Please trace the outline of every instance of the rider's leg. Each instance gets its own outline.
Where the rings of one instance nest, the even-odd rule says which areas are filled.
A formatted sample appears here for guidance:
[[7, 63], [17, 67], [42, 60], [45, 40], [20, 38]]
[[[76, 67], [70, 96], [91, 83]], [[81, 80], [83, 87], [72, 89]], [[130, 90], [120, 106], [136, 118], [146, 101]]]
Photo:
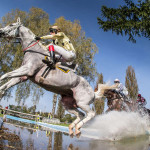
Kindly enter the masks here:
[[[55, 45], [54, 44], [55, 53], [61, 56], [61, 60], [60, 61], [62, 66], [68, 67], [72, 69], [74, 71], [76, 71], [76, 69], [78, 66], [79, 65], [75, 64], [74, 59], [75, 61], [76, 56], [75, 52], [71, 51], [68, 51], [66, 50], [62, 47]], [[64, 61], [61, 61], [62, 60]]]
[[55, 45], [53, 45], [55, 50], [55, 53], [61, 55], [62, 57], [63, 58], [64, 58], [66, 62], [70, 62], [74, 60], [76, 57], [76, 56], [75, 52], [71, 51], [68, 51], [66, 50], [62, 47]]
[[52, 63], [55, 64], [55, 59], [54, 46], [52, 45], [50, 45], [49, 48], [50, 55]]
[[120, 94], [123, 98], [125, 101], [132, 103], [131, 99], [127, 97], [129, 96], [126, 95], [122, 92], [120, 92]]
[[48, 59], [48, 58], [42, 60], [45, 64], [50, 65], [51, 65], [52, 68], [55, 68], [55, 57], [54, 46], [53, 45], [49, 45], [48, 47], [50, 55], [50, 58], [52, 59]]

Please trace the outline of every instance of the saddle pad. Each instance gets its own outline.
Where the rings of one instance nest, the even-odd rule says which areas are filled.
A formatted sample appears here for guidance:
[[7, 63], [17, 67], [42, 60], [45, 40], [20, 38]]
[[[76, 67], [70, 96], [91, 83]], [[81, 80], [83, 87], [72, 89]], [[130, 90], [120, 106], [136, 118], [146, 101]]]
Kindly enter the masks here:
[[65, 73], [67, 73], [71, 70], [67, 69], [60, 67], [56, 66], [57, 68]]

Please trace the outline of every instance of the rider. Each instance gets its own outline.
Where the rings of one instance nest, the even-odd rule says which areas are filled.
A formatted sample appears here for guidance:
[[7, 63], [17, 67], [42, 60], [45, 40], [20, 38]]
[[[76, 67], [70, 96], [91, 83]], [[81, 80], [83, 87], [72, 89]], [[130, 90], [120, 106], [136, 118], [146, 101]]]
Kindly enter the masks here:
[[115, 86], [116, 84], [116, 89], [115, 89], [125, 100], [130, 102], [130, 101], [128, 97], [128, 92], [126, 87], [122, 85], [124, 84], [120, 83], [120, 80], [119, 79], [115, 79], [114, 82]]
[[147, 103], [144, 97], [141, 96], [141, 94], [138, 94], [137, 103], [138, 103], [140, 107], [144, 107]]
[[76, 52], [73, 46], [73, 45], [68, 37], [62, 32], [61, 31], [59, 27], [57, 26], [53, 26], [49, 28], [50, 34], [50, 35], [43, 36], [41, 37], [35, 37], [36, 40], [47, 39], [51, 39], [54, 41], [51, 43], [47, 46], [46, 46], [49, 50], [50, 55], [51, 59], [52, 60], [47, 60], [49, 59], [42, 61], [48, 64], [49, 63], [53, 65], [55, 65], [56, 61], [55, 63], [55, 54], [59, 54], [56, 56], [62, 59], [60, 61], [70, 62], [71, 65], [73, 61], [76, 57]]

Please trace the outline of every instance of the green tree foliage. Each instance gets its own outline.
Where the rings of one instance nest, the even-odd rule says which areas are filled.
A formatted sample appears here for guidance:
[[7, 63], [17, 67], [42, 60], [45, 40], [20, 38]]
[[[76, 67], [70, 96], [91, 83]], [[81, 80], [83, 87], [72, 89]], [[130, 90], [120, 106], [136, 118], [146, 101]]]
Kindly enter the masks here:
[[[102, 114], [104, 110], [104, 99], [100, 100], [102, 101], [96, 99], [94, 102], [95, 109], [96, 113], [96, 115]], [[95, 91], [98, 90], [98, 85], [99, 83], [103, 84], [104, 83], [103, 78], [103, 74], [102, 73], [98, 75], [98, 80], [96, 86]]]
[[36, 105], [29, 107], [28, 110], [29, 112], [35, 114], [36, 109]]
[[54, 94], [53, 97], [53, 102], [52, 115], [53, 119], [54, 118], [56, 106], [57, 100], [58, 95], [56, 94]]
[[135, 74], [134, 68], [132, 66], [128, 66], [127, 70], [126, 71], [126, 75], [125, 80], [126, 78], [125, 85], [127, 88], [129, 93], [129, 97], [133, 99], [134, 100], [136, 100], [138, 93], [138, 87], [137, 80]]
[[150, 23], [150, 1], [148, 0], [139, 0], [135, 3], [130, 0], [124, 0], [126, 5], [120, 6], [117, 8], [109, 8], [105, 6], [102, 6], [101, 11], [102, 12], [101, 17], [98, 17], [98, 23], [103, 30], [106, 31], [111, 30], [119, 35], [119, 34], [123, 36], [124, 35], [129, 36], [128, 40], [136, 43], [135, 36], [142, 37], [150, 38], [150, 27], [149, 29]]
[[71, 116], [71, 114], [66, 114], [63, 118], [62, 120], [61, 118], [61, 122], [69, 123], [73, 122], [76, 118], [76, 116]]
[[65, 112], [65, 110], [61, 102], [61, 97], [59, 97], [58, 100], [57, 115], [57, 118], [60, 119], [60, 122], [61, 120], [64, 116]]
[[[76, 61], [79, 65], [78, 74], [81, 75], [90, 81], [94, 80], [96, 73], [95, 64], [93, 60], [94, 56], [97, 51], [97, 46], [93, 43], [91, 38], [86, 38], [85, 33], [82, 29], [80, 24], [79, 21], [75, 20], [74, 22], [67, 20], [66, 21], [64, 17], [59, 17], [61, 18], [56, 19], [56, 23], [62, 30], [71, 40], [77, 52], [77, 57]], [[17, 18], [20, 17], [21, 19], [22, 24], [30, 29], [37, 36], [41, 36], [49, 34], [49, 29], [50, 25], [49, 16], [46, 12], [39, 8], [32, 7], [28, 12], [17, 9], [13, 10], [5, 15], [6, 16], [2, 17], [2, 22], [0, 23], [0, 27], [3, 27], [11, 23], [16, 22]], [[23, 57], [24, 55], [22, 51], [21, 45], [8, 41], [4, 39], [0, 39], [0, 76], [7, 72], [14, 70], [20, 67], [22, 62]], [[40, 87], [33, 83], [29, 81], [26, 81], [16, 86], [16, 101], [17, 101], [19, 105], [23, 100], [23, 104], [27, 98], [32, 96], [32, 100], [33, 100], [35, 105], [38, 101], [41, 95], [43, 95], [43, 91]], [[6, 94], [6, 98], [10, 98], [7, 96], [11, 96], [11, 91], [15, 88], [12, 88], [8, 90]], [[5, 80], [6, 83], [9, 80]]]

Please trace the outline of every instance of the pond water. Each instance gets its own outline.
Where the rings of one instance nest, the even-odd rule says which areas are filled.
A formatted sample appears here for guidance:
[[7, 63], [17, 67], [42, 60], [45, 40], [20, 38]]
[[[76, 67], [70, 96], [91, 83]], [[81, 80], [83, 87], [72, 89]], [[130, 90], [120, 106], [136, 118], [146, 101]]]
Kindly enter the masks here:
[[[147, 120], [146, 118], [138, 116], [138, 114], [134, 113], [129, 114], [125, 112], [110, 112], [112, 113], [102, 115], [95, 118], [92, 123], [87, 126], [82, 130], [82, 135], [91, 135], [91, 130], [94, 136], [98, 137], [98, 139], [90, 138], [83, 136], [79, 138], [74, 137], [72, 138], [66, 133], [59, 132], [35, 125], [24, 123], [19, 122], [12, 120], [7, 119], [7, 123], [4, 123], [4, 127], [9, 129], [8, 132], [13, 133], [19, 137], [17, 141], [5, 140], [0, 139], [0, 149], [4, 149], [31, 150], [150, 150], [150, 134], [145, 134], [149, 127], [149, 119]], [[120, 140], [110, 141], [110, 139], [118, 139]], [[96, 129], [96, 132], [93, 130]]]
[[20, 137], [20, 140], [16, 142], [12, 142], [4, 140], [0, 140], [0, 144], [3, 145], [3, 149], [8, 149], [8, 145], [10, 149], [25, 150], [150, 150], [150, 138], [148, 135], [131, 138], [127, 138], [123, 140], [111, 142], [109, 141], [103, 141], [86, 138], [81, 137], [79, 139], [75, 137], [74, 138], [70, 138], [70, 136], [66, 134], [59, 132], [52, 131], [48, 129], [44, 128], [40, 128], [30, 125], [20, 124], [13, 121], [6, 121], [8, 122], [4, 124], [4, 127], [9, 129], [9, 132], [14, 133]]

